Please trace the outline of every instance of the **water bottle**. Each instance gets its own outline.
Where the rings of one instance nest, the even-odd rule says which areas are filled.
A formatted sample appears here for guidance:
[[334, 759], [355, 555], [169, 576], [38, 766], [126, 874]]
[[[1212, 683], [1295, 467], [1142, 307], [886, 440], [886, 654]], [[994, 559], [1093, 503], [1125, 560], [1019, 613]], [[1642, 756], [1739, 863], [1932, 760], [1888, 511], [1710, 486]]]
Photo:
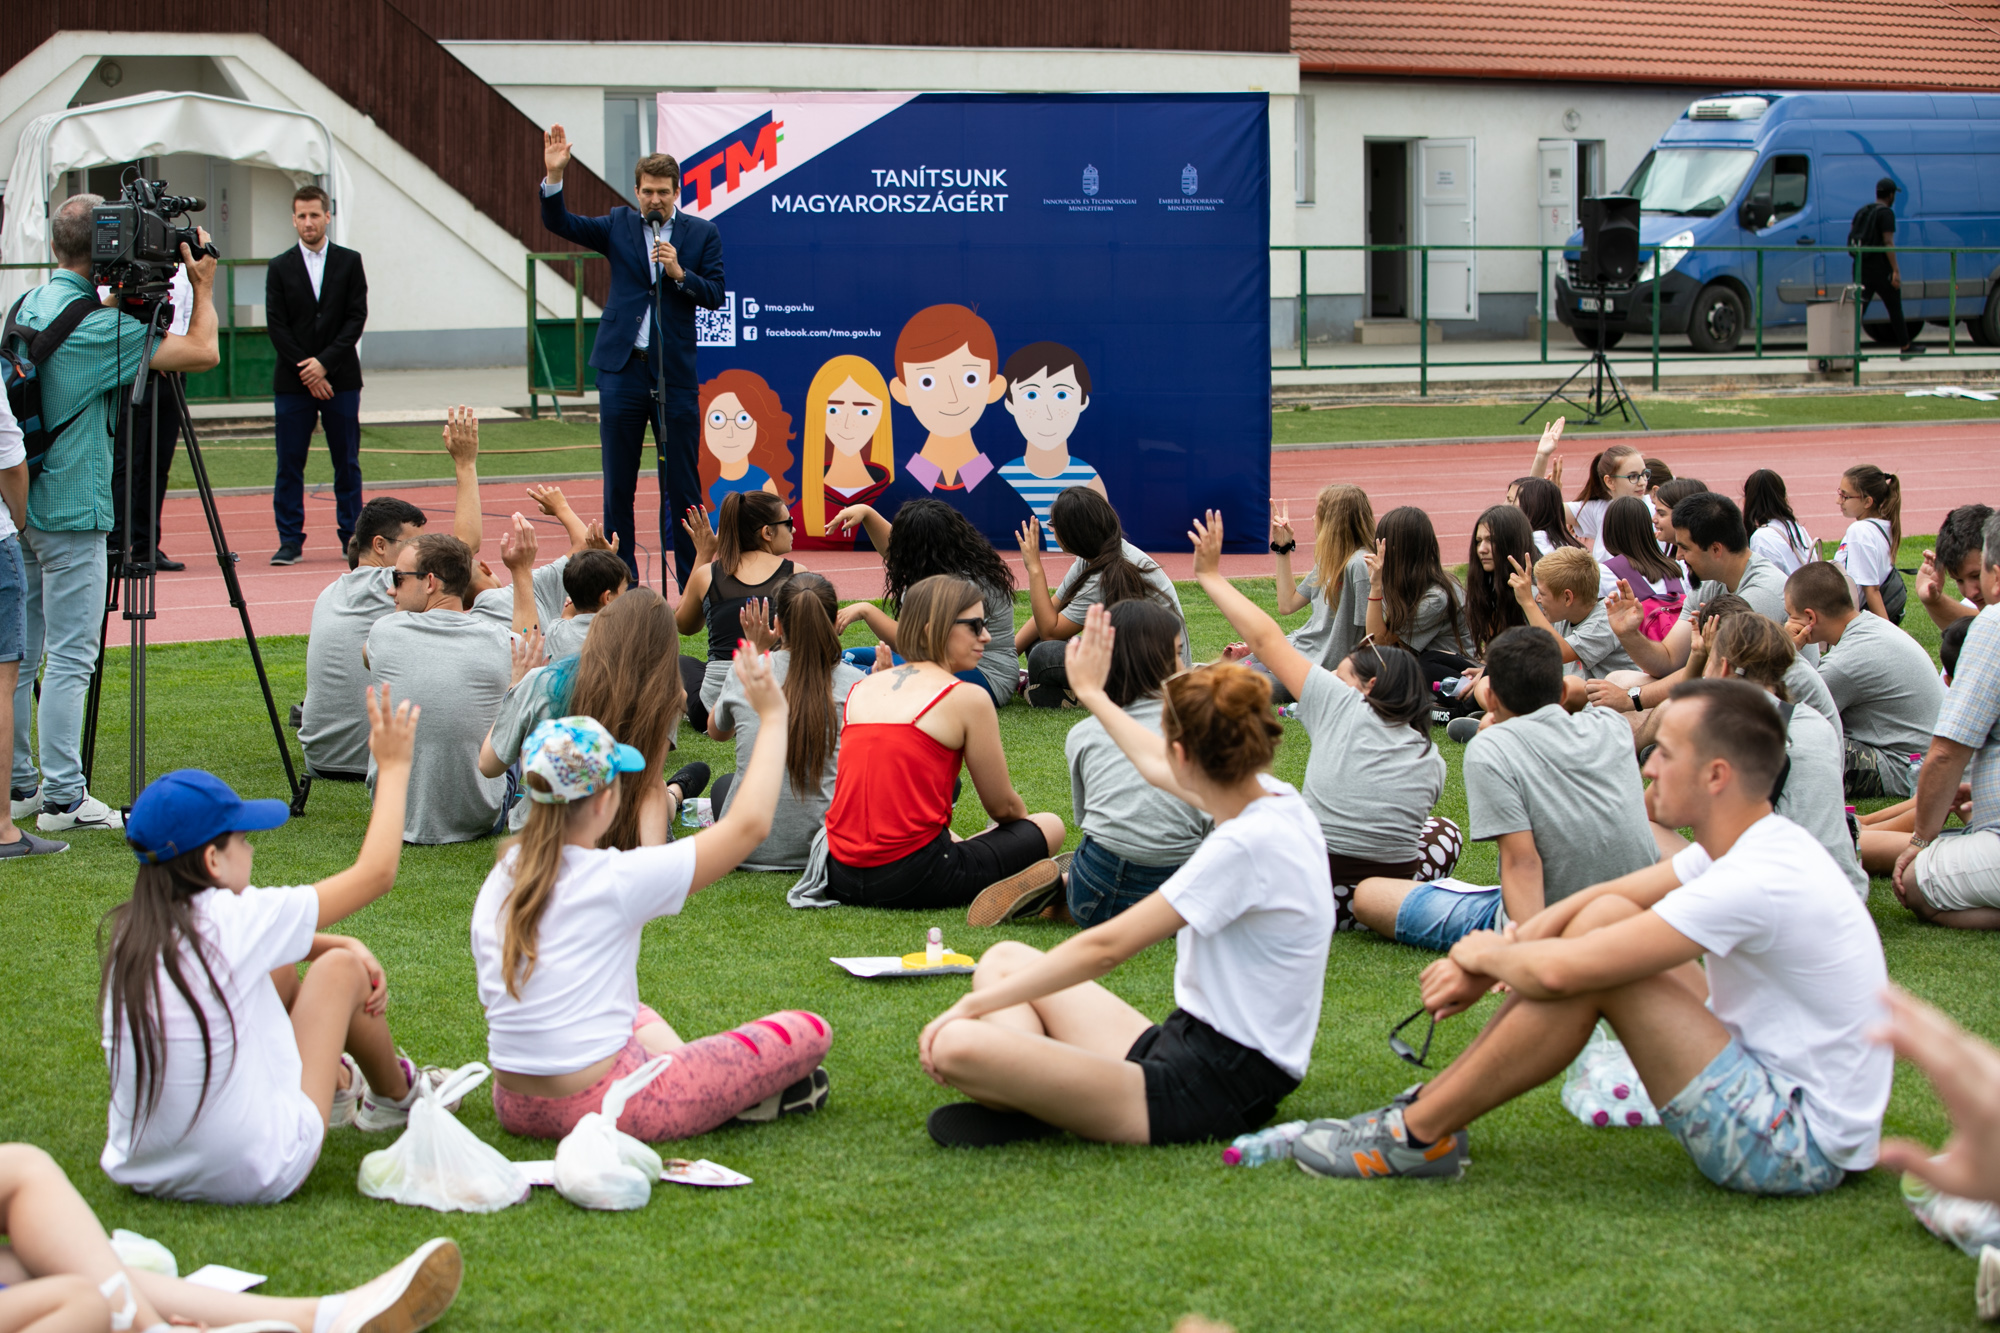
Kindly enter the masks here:
[[1299, 704], [1294, 702], [1277, 706], [1276, 711], [1278, 716], [1282, 719], [1296, 719], [1299, 714]]
[[926, 965], [932, 967], [942, 966], [944, 950], [941, 937], [941, 929], [935, 926], [928, 929], [926, 945]]
[[680, 824], [684, 829], [697, 830], [712, 826], [714, 819], [709, 798], [699, 797], [684, 802], [680, 814]]
[[1307, 1127], [1308, 1121], [1296, 1120], [1240, 1136], [1222, 1151], [1224, 1165], [1254, 1167], [1273, 1161], [1292, 1158], [1294, 1143]]

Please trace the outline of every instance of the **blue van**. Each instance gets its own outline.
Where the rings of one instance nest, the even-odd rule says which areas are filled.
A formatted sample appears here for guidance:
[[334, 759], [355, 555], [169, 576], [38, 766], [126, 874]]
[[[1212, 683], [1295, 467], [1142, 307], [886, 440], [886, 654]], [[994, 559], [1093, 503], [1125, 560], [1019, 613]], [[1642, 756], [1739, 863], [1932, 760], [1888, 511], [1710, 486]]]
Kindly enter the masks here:
[[[1845, 246], [1855, 212], [1872, 201], [1880, 177], [1898, 182], [1896, 246], [1984, 246], [1989, 253], [1958, 255], [1956, 316], [1979, 345], [2000, 346], [2000, 302], [1991, 299], [2000, 276], [2000, 95], [1907, 93], [1744, 92], [1699, 99], [1670, 127], [1621, 190], [1641, 200], [1641, 267], [1636, 284], [1599, 293], [1573, 288], [1582, 233], [1572, 235], [1557, 280], [1557, 315], [1587, 347], [1598, 339], [1599, 300], [1609, 301], [1603, 325], [1607, 347], [1627, 333], [1651, 335], [1653, 281], [1658, 280], [1661, 333], [1685, 333], [1700, 352], [1728, 352], [1750, 337], [1757, 268], [1754, 253], [1684, 252], [1691, 245]], [[1765, 254], [1761, 311], [1766, 331], [1803, 327], [1809, 301], [1831, 299], [1853, 278], [1853, 261], [1844, 251]], [[1924, 323], [1942, 324], [1952, 317], [1950, 255], [1929, 253], [1900, 258], [1902, 306], [1913, 338]], [[1879, 343], [1889, 339], [1879, 302], [1865, 330]]]

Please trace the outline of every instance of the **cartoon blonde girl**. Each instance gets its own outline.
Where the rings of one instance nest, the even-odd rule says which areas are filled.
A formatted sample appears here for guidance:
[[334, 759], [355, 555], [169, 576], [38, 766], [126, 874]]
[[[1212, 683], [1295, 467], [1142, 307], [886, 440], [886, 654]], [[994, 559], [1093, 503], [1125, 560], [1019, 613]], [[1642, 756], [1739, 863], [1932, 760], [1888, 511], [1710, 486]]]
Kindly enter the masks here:
[[888, 387], [880, 372], [863, 357], [842, 354], [825, 362], [808, 386], [799, 496], [792, 506], [796, 528], [795, 546], [802, 549], [852, 549], [860, 539], [856, 534], [827, 532], [828, 520], [847, 506], [870, 503], [887, 488], [895, 475]]

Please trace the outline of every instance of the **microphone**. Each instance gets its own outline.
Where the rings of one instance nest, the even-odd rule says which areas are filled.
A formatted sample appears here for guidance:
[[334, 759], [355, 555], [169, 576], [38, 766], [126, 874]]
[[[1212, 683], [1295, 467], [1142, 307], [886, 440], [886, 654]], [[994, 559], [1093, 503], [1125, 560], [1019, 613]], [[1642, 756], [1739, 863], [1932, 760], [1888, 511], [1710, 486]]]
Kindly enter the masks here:
[[667, 221], [662, 211], [656, 208], [650, 211], [645, 215], [644, 220], [647, 224], [656, 228], [664, 228]]

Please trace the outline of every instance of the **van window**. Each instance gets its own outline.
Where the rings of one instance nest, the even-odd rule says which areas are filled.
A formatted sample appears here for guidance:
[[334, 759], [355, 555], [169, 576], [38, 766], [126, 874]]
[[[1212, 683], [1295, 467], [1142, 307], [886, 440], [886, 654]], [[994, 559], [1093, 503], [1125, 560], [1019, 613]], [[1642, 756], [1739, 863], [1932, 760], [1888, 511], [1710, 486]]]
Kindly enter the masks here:
[[1809, 158], [1803, 155], [1778, 155], [1766, 161], [1751, 190], [1751, 196], [1768, 195], [1772, 202], [1772, 220], [1780, 220], [1803, 209], [1808, 199]]
[[1749, 149], [1659, 148], [1649, 153], [1626, 184], [1622, 193], [1640, 198], [1642, 211], [1690, 216], [1713, 216], [1728, 206], [1755, 163], [1755, 152]]

